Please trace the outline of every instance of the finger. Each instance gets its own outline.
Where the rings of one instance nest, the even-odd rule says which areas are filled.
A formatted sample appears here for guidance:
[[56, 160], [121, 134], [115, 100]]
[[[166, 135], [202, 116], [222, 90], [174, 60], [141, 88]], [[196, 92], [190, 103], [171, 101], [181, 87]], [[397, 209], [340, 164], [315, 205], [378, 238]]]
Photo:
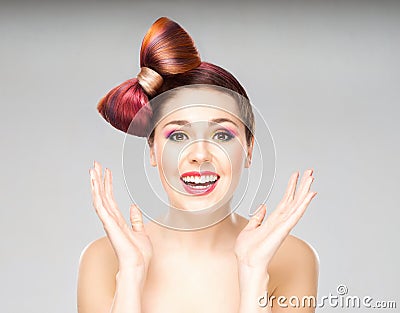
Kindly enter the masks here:
[[104, 189], [104, 187], [102, 173], [102, 167], [100, 163], [96, 161], [94, 161], [94, 167], [97, 178], [98, 177], [100, 185], [100, 190], [103, 195]]
[[103, 202], [100, 196], [99, 191], [99, 185], [97, 180], [93, 169], [90, 170], [91, 180], [91, 185], [92, 197], [93, 205], [95, 209], [97, 214], [103, 223], [103, 224], [106, 223], [107, 219], [109, 218], [108, 213], [106, 209], [103, 205]]
[[115, 214], [114, 214], [110, 211], [108, 202], [105, 200], [103, 195], [101, 192], [100, 188], [101, 184], [95, 170], [91, 169], [90, 171], [92, 184], [92, 192], [93, 204], [95, 207], [96, 211], [103, 222], [105, 218], [106, 219], [115, 218]]
[[111, 207], [111, 203], [110, 205], [109, 200], [106, 195], [105, 188], [105, 176], [103, 180], [102, 175], [102, 168], [100, 164], [96, 161], [94, 161], [94, 175], [99, 187], [99, 194], [103, 202], [104, 207], [115, 217], [117, 216], [112, 212]]
[[119, 219], [123, 218], [121, 213], [119, 210], [114, 197], [112, 185], [112, 175], [111, 171], [107, 168], [105, 169], [104, 188], [104, 194], [107, 201], [108, 206], [110, 207], [110, 211], [112, 211], [116, 217], [120, 218]]
[[295, 200], [296, 205], [301, 203], [304, 199], [310, 190], [311, 185], [313, 182], [315, 178], [316, 177], [310, 176], [306, 176], [303, 181], [300, 187], [298, 192], [295, 197], [294, 202]]
[[304, 172], [300, 182], [299, 191], [299, 193], [302, 189], [304, 185], [304, 184], [308, 177], [310, 177], [313, 171], [312, 169], [309, 169]]
[[308, 206], [312, 199], [316, 196], [317, 192], [309, 192], [304, 199], [304, 200], [296, 209], [291, 215], [289, 219], [292, 228], [293, 228], [304, 214]]
[[94, 168], [98, 174], [100, 177], [101, 175], [102, 167], [100, 163], [95, 160], [94, 161], [93, 165], [94, 167]]
[[289, 180], [289, 182], [285, 193], [283, 197], [283, 201], [286, 202], [293, 200], [296, 188], [297, 182], [299, 176], [299, 172], [298, 171], [294, 173]]
[[251, 230], [256, 228], [260, 225], [261, 225], [264, 218], [266, 214], [266, 206], [265, 204], [261, 204], [255, 214], [251, 217], [248, 223], [244, 229], [242, 230]]
[[105, 188], [105, 192], [108, 197], [113, 200], [115, 200], [112, 186], [113, 180], [111, 169], [107, 168], [105, 170], [105, 185], [104, 183]]
[[143, 223], [142, 214], [137, 205], [136, 204], [132, 204], [130, 208], [130, 219], [133, 231], [139, 232], [143, 231], [144, 226]]

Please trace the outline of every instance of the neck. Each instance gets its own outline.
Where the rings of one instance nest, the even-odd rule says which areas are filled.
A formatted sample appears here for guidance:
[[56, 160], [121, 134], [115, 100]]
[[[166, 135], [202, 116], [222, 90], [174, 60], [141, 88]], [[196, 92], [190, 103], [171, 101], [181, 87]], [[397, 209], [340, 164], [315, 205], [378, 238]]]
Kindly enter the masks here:
[[159, 231], [162, 238], [163, 245], [172, 248], [176, 248], [185, 250], [194, 249], [199, 250], [232, 249], [233, 245], [240, 230], [242, 219], [236, 214], [232, 212], [228, 203], [225, 207], [221, 207], [213, 213], [200, 211], [196, 212], [190, 212], [179, 210], [169, 210], [168, 214], [159, 221], [170, 228], [159, 226]]

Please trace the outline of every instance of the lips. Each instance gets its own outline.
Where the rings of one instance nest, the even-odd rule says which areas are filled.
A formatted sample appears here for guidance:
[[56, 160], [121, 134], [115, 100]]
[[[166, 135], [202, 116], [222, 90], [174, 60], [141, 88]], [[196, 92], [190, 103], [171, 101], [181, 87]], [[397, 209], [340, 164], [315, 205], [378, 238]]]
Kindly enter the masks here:
[[200, 172], [196, 172], [192, 171], [193, 172], [187, 172], [183, 174], [180, 178], [184, 188], [189, 194], [196, 195], [205, 195], [210, 193], [215, 188], [220, 177], [217, 173], [209, 171]]

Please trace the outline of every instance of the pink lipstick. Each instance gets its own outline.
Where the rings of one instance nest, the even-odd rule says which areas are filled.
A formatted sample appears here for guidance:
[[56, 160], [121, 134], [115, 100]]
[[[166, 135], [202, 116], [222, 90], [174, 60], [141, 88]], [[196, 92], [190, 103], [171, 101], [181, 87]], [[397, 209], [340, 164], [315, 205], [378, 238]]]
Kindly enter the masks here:
[[186, 192], [193, 195], [204, 195], [208, 194], [214, 190], [220, 177], [217, 173], [209, 171], [200, 172], [194, 171], [186, 172], [181, 175], [180, 179]]

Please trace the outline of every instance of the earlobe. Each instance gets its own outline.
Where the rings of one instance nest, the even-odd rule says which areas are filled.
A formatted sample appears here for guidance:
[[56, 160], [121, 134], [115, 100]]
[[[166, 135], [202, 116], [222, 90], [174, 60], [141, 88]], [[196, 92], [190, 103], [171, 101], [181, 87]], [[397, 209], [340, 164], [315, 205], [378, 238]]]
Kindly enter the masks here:
[[251, 140], [251, 143], [249, 147], [248, 148], [248, 152], [246, 158], [245, 164], [245, 168], [249, 168], [251, 164], [252, 155], [254, 142], [254, 135]]
[[150, 162], [151, 166], [156, 167], [157, 167], [157, 164], [154, 151], [153, 147], [151, 147], [150, 150]]
[[246, 157], [245, 168], [249, 168], [251, 164], [251, 158], [249, 155]]

